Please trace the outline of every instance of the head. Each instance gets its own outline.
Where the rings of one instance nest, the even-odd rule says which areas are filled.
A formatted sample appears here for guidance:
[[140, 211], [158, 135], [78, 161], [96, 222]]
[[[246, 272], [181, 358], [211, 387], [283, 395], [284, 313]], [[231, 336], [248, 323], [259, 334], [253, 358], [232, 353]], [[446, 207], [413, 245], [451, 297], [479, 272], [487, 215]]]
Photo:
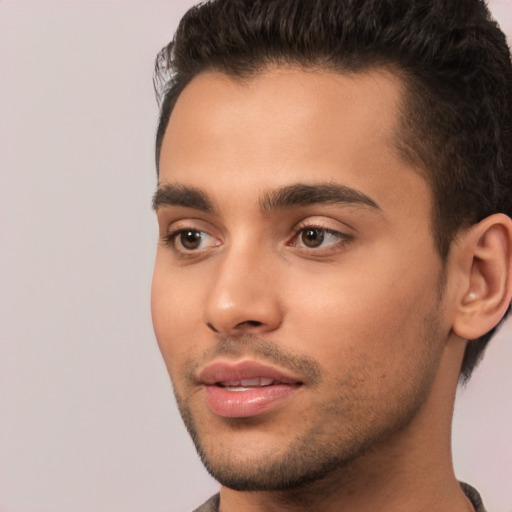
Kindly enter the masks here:
[[[208, 70], [216, 70], [233, 77], [246, 78], [256, 75], [269, 66], [291, 64], [306, 68], [317, 68], [342, 73], [359, 73], [372, 69], [388, 69], [402, 80], [405, 87], [397, 145], [404, 156], [418, 167], [429, 184], [433, 193], [432, 230], [440, 257], [445, 261], [456, 234], [497, 211], [512, 216], [512, 69], [505, 37], [491, 17], [484, 1], [467, 0], [455, 2], [431, 1], [330, 1], [304, 2], [293, 0], [263, 1], [250, 2], [232, 1], [208, 2], [189, 11], [182, 19], [174, 40], [159, 54], [156, 64], [155, 82], [161, 103], [161, 112], [156, 141], [156, 163], [158, 168], [162, 140], [173, 108], [182, 91], [193, 78]], [[467, 380], [494, 332], [494, 329], [468, 344], [461, 370], [462, 381]]]
[[[230, 487], [257, 490], [304, 485], [398, 437], [413, 423], [426, 425], [432, 415], [422, 413], [446, 381], [467, 378], [510, 301], [510, 278], [500, 279], [495, 265], [486, 263], [486, 253], [509, 251], [510, 223], [502, 214], [512, 214], [512, 67], [504, 38], [481, 1], [384, 1], [216, 0], [192, 9], [182, 20], [174, 41], [158, 56], [156, 80], [162, 103], [155, 150], [161, 185], [155, 197], [161, 232], [153, 289], [153, 315], [157, 337], [172, 378], [182, 415], [205, 461], [216, 477]], [[505, 289], [484, 332], [468, 328], [462, 319], [454, 335], [455, 300], [467, 280], [475, 283], [475, 289]], [[254, 375], [273, 381], [268, 391], [252, 390]], [[464, 350], [455, 338], [473, 339]], [[471, 303], [473, 291], [458, 302]], [[474, 272], [467, 268], [478, 258]]]

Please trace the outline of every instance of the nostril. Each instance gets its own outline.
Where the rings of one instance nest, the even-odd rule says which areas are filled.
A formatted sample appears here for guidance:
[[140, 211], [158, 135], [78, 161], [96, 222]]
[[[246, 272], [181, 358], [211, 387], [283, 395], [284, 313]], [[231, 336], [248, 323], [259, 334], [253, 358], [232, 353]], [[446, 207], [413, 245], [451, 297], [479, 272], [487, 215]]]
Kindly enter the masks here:
[[220, 332], [212, 325], [214, 324], [208, 323], [206, 324], [208, 328], [212, 330], [213, 332], [218, 333]]
[[246, 320], [248, 321], [241, 322], [235, 327], [240, 328], [241, 328], [249, 326], [250, 327], [258, 327], [264, 324], [261, 323], [263, 322], [252, 320]]

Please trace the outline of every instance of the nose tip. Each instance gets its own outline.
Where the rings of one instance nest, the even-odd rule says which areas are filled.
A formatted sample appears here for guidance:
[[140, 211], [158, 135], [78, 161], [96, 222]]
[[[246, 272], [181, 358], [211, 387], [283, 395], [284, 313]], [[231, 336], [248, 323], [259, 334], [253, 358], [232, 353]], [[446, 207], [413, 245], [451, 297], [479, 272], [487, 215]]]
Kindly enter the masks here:
[[237, 261], [225, 261], [216, 274], [205, 297], [206, 302], [203, 312], [203, 322], [209, 330], [217, 334], [235, 336], [248, 333], [259, 334], [276, 329], [282, 321], [282, 316], [276, 282], [268, 273], [268, 266], [264, 267], [252, 264], [249, 270], [242, 262], [242, 258], [237, 258]]
[[279, 326], [280, 322], [280, 315], [278, 309], [270, 304], [262, 304], [249, 306], [240, 301], [234, 302], [231, 301], [229, 308], [223, 308], [211, 301], [207, 309], [207, 315], [205, 323], [209, 330], [217, 334], [235, 336], [249, 333], [256, 334], [273, 330]]

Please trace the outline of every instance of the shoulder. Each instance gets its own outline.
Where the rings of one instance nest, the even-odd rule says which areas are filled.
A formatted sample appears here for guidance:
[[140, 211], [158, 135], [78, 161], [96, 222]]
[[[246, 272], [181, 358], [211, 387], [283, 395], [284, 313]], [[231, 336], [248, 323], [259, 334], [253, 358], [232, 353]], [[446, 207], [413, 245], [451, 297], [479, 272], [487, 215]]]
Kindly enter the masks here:
[[479, 493], [478, 491], [468, 484], [463, 482], [459, 482], [462, 489], [472, 504], [475, 509], [475, 512], [486, 512], [486, 511]]

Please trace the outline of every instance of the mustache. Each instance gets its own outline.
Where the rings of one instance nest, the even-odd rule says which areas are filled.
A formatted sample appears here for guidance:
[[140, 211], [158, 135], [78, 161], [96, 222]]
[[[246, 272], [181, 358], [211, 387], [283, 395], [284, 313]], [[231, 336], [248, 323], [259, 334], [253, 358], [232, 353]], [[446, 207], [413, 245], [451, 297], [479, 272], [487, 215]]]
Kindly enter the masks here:
[[269, 363], [291, 371], [303, 377], [311, 384], [318, 384], [323, 380], [321, 367], [318, 362], [307, 356], [294, 354], [285, 350], [276, 343], [250, 334], [245, 334], [238, 337], [221, 336], [215, 346], [205, 350], [201, 356], [192, 363], [187, 365], [188, 368], [186, 374], [188, 379], [196, 380], [197, 370], [211, 361], [220, 356], [226, 356], [230, 359], [235, 359], [243, 357], [250, 357], [258, 359], [265, 363]]

